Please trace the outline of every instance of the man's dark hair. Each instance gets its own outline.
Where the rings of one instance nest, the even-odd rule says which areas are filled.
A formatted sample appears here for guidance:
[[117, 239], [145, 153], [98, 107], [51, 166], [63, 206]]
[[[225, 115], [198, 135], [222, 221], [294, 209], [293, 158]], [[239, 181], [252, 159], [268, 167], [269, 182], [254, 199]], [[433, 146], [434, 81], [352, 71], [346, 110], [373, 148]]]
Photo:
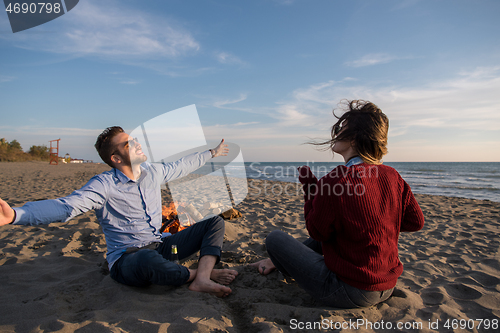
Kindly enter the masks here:
[[95, 144], [95, 147], [99, 155], [104, 162], [110, 166], [113, 167], [111, 159], [111, 155], [112, 155], [116, 147], [112, 144], [112, 140], [117, 134], [125, 132], [122, 128], [118, 126], [113, 126], [105, 129], [98, 137]]

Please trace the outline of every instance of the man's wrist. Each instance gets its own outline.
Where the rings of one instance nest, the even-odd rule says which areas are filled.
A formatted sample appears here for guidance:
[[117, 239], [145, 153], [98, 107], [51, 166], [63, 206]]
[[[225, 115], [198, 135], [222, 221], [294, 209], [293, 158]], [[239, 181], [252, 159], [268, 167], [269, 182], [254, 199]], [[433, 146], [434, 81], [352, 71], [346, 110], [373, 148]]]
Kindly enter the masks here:
[[210, 153], [211, 153], [211, 157], [214, 158], [215, 156], [215, 151], [213, 149], [209, 149]]
[[14, 216], [12, 220], [9, 224], [13, 224], [16, 220], [17, 216], [17, 214], [16, 212], [13, 208]]

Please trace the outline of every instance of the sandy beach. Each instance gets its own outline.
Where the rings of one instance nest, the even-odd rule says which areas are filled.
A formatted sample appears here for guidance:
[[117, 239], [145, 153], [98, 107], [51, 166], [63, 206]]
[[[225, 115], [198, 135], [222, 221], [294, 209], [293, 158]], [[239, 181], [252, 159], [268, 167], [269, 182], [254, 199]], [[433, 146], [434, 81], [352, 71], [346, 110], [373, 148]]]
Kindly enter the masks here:
[[[249, 180], [248, 196], [237, 208], [244, 216], [227, 222], [222, 261], [218, 266], [236, 269], [240, 274], [230, 286], [233, 292], [229, 297], [222, 299], [188, 290], [188, 284], [178, 288], [157, 286], [140, 289], [119, 284], [109, 277], [105, 260], [106, 246], [102, 232], [93, 212], [88, 212], [66, 223], [54, 223], [47, 226], [7, 226], [0, 229], [0, 332], [245, 332], [431, 332], [499, 332], [500, 326], [500, 203], [487, 201], [426, 195], [415, 195], [425, 215], [425, 226], [421, 232], [400, 234], [400, 257], [405, 267], [392, 297], [379, 305], [363, 309], [345, 310], [325, 307], [313, 301], [293, 280], [284, 278], [278, 271], [263, 277], [247, 265], [265, 257], [264, 239], [271, 230], [280, 229], [300, 239], [307, 238], [303, 216], [303, 199], [295, 184]], [[93, 175], [109, 169], [105, 164], [78, 164], [51, 166], [41, 162], [0, 163], [0, 197], [16, 208], [28, 201], [51, 199], [67, 195], [84, 185]], [[183, 262], [188, 267], [196, 267], [196, 257]]]

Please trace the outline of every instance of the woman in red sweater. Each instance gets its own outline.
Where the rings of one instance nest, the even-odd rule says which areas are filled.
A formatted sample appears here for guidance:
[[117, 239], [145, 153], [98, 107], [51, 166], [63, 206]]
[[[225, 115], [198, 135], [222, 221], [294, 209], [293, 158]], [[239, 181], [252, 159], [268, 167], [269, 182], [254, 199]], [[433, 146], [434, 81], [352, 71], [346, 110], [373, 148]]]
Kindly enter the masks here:
[[284, 274], [293, 277], [303, 289], [320, 302], [332, 307], [349, 308], [370, 306], [383, 301], [390, 297], [403, 268], [398, 256], [398, 239], [400, 231], [417, 231], [423, 227], [424, 219], [422, 212], [408, 185], [395, 169], [382, 164], [381, 158], [387, 153], [388, 118], [375, 104], [363, 101], [352, 101], [347, 103], [347, 109], [332, 128], [331, 139], [320, 144], [343, 156], [346, 164], [336, 168], [318, 181], [307, 165], [299, 168], [299, 180], [303, 185], [305, 196], [304, 214], [310, 238], [302, 243], [278, 229], [270, 233], [266, 239], [266, 247], [270, 258], [253, 264], [261, 274], [267, 275], [276, 268]]

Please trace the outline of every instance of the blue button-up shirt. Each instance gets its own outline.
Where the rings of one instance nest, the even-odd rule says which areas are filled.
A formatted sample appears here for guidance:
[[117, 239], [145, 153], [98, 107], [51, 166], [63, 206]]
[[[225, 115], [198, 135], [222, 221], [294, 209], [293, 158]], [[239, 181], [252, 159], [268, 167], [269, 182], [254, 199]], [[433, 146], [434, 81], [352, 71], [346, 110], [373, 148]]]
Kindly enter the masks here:
[[210, 151], [189, 155], [173, 163], [150, 163], [146, 162], [141, 165], [141, 176], [136, 180], [131, 180], [120, 171], [115, 169], [102, 173], [91, 178], [88, 183], [68, 196], [58, 199], [30, 202], [19, 208], [14, 208], [17, 216], [14, 224], [32, 225], [43, 224], [60, 221], [67, 221], [93, 208], [105, 234], [107, 249], [107, 259], [110, 268], [120, 257], [128, 247], [141, 247], [152, 243], [161, 241], [162, 207], [160, 186], [168, 181], [183, 177], [202, 166], [212, 157]]
[[357, 165], [363, 163], [362, 157], [356, 156], [352, 158], [344, 165], [347, 167], [354, 166], [352, 165]]

